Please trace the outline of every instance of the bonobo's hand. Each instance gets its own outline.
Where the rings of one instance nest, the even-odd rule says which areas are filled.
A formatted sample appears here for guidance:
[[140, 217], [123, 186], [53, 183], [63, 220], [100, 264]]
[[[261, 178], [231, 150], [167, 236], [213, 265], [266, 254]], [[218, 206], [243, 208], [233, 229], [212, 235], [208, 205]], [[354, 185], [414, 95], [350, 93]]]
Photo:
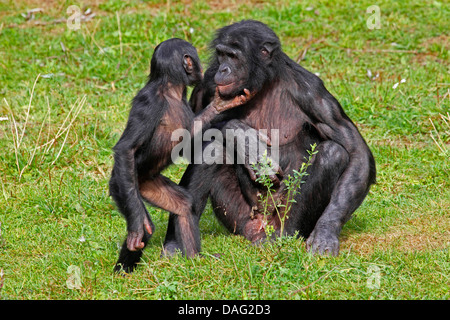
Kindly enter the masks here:
[[[245, 161], [245, 167], [249, 174], [251, 179], [256, 182], [261, 175], [265, 175], [271, 180], [273, 188], [277, 189], [281, 186], [281, 182], [283, 179], [284, 174], [282, 169], [278, 163], [273, 159], [265, 153], [258, 155], [257, 163], [251, 166], [248, 161]], [[262, 148], [267, 148], [267, 146], [271, 146], [271, 139], [261, 131], [258, 131], [258, 143], [261, 143], [258, 147], [259, 150], [265, 150]], [[265, 147], [264, 143], [267, 145]], [[266, 157], [265, 159], [262, 157]]]
[[220, 97], [218, 88], [216, 88], [216, 91], [214, 99], [212, 103], [213, 108], [219, 113], [223, 112], [227, 110], [231, 109], [244, 104], [248, 102], [256, 93], [257, 92], [250, 93], [249, 89], [244, 89], [244, 93], [243, 95], [239, 95], [229, 100], [224, 100]]
[[307, 250], [314, 254], [326, 255], [330, 255], [337, 256], [339, 253], [339, 240], [337, 234], [325, 227], [326, 228], [320, 226], [316, 226], [306, 241], [306, 246]]
[[127, 237], [127, 248], [131, 251], [136, 251], [144, 248], [145, 244], [142, 240], [144, 236], [144, 232], [147, 231], [151, 236], [152, 232], [152, 228], [150, 224], [148, 217], [144, 217], [144, 219], [142, 227], [137, 231], [129, 231]]
[[267, 171], [266, 169], [258, 170], [258, 163], [256, 168], [253, 166], [248, 164], [244, 164], [244, 166], [247, 170], [252, 181], [257, 181], [259, 177], [260, 178], [262, 174], [267, 175], [267, 177], [271, 180], [273, 189], [277, 189], [281, 186], [281, 182], [283, 179], [284, 175], [283, 171], [280, 166], [276, 163], [272, 161], [272, 166]]

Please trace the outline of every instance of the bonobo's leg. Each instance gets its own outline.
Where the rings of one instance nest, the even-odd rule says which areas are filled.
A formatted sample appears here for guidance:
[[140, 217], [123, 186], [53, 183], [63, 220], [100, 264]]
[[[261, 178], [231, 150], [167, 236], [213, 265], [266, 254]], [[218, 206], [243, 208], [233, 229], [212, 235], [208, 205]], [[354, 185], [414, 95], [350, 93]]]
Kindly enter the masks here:
[[238, 181], [241, 179], [249, 179], [249, 176], [238, 177], [234, 165], [221, 165], [218, 174], [218, 178], [212, 186], [210, 196], [214, 212], [216, 216], [231, 233], [243, 235], [244, 237], [253, 242], [265, 237], [264, 227], [261, 220], [253, 219], [253, 209], [244, 195], [242, 184]]
[[230, 158], [234, 157], [233, 162], [236, 175], [244, 197], [252, 208], [256, 209], [258, 202], [258, 195], [261, 186], [256, 181], [259, 175], [253, 166], [258, 166], [265, 156], [265, 162], [270, 163], [271, 168], [266, 168], [265, 172], [271, 180], [275, 189], [279, 187], [281, 182], [283, 173], [278, 163], [271, 153], [271, 140], [264, 132], [256, 130], [239, 120], [234, 119], [228, 122], [221, 130], [226, 137], [227, 163], [229, 163]]
[[122, 188], [126, 188], [121, 180], [114, 170], [110, 182], [110, 193], [119, 208], [120, 212], [124, 213], [127, 223], [128, 234], [127, 237], [123, 243], [120, 255], [114, 269], [117, 271], [123, 270], [127, 272], [132, 272], [139, 261], [142, 254], [142, 250], [146, 245], [150, 238], [154, 229], [154, 226], [146, 209], [141, 197], [137, 191], [127, 192]]
[[192, 202], [191, 195], [184, 189], [163, 175], [159, 175], [139, 181], [139, 189], [143, 199], [153, 205], [168, 211], [173, 212], [179, 215], [189, 215], [191, 212], [191, 204]]
[[[299, 231], [301, 237], [307, 238], [307, 243], [308, 249], [314, 236], [316, 224], [330, 201], [331, 195], [341, 175], [347, 167], [349, 162], [349, 156], [345, 149], [338, 144], [331, 141], [326, 141], [319, 144], [316, 149], [318, 152], [313, 156], [311, 165], [307, 171], [309, 174], [305, 179], [305, 183], [301, 184], [301, 188], [295, 199], [297, 201], [293, 205], [285, 226], [287, 234], [293, 235], [295, 231]], [[322, 239], [315, 251], [322, 253], [328, 252], [337, 256], [339, 249], [339, 242], [337, 237], [333, 239]]]
[[[215, 177], [214, 173], [217, 168], [216, 165], [198, 164], [190, 164], [187, 168], [178, 186], [185, 188], [192, 196], [192, 215], [187, 216], [189, 219], [190, 229], [197, 232], [194, 234], [197, 252], [200, 252], [200, 237], [198, 224], [207, 202], [211, 186]], [[163, 250], [162, 255], [166, 256], [170, 256], [174, 254], [179, 250], [186, 255], [185, 248], [183, 245], [184, 234], [183, 221], [184, 216], [178, 215], [171, 212], [169, 218], [168, 227]]]
[[180, 231], [180, 243], [183, 254], [188, 257], [192, 257], [200, 251], [200, 238], [198, 228], [192, 215], [192, 197], [184, 188], [176, 184], [169, 179], [161, 175], [139, 182], [139, 188], [142, 196], [147, 202], [177, 215], [177, 225]]

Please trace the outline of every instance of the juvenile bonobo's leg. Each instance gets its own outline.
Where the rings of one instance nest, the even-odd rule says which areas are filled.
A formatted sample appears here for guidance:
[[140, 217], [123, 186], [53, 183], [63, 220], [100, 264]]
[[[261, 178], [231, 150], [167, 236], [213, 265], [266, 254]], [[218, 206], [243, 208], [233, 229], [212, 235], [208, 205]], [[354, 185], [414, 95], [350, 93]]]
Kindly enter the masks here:
[[[199, 233], [196, 234], [198, 241], [198, 251], [200, 251], [200, 237], [198, 224], [207, 202], [209, 194], [217, 169], [218, 165], [196, 164], [190, 164], [187, 168], [179, 184], [181, 186], [187, 189], [193, 198], [192, 203], [192, 214], [190, 222], [194, 224], [193, 229]], [[170, 212], [168, 227], [166, 237], [164, 243], [163, 256], [170, 256], [175, 254], [178, 250], [184, 253], [184, 249], [182, 245], [183, 231], [182, 224], [180, 220], [181, 216]]]
[[190, 214], [192, 201], [191, 196], [188, 192], [166, 177], [160, 175], [139, 181], [139, 189], [141, 194], [144, 199], [151, 204], [168, 211], [173, 212], [179, 215], [186, 215]]
[[[118, 161], [116, 161], [116, 165], [113, 170], [109, 185], [110, 194], [120, 211], [125, 217], [127, 221], [127, 227], [128, 233], [126, 242], [130, 251], [135, 251], [143, 248], [145, 243], [141, 240], [144, 234], [144, 228], [151, 236], [154, 226], [142, 200], [141, 196], [134, 186], [135, 186], [135, 182], [129, 178], [124, 169], [117, 165]], [[115, 157], [119, 160], [122, 157]]]
[[200, 237], [197, 224], [194, 223], [194, 219], [192, 216], [192, 198], [190, 193], [186, 191], [183, 187], [176, 184], [169, 179], [161, 175], [140, 182], [139, 187], [142, 197], [151, 204], [177, 215], [178, 226], [181, 245], [181, 249], [184, 255], [188, 257], [192, 257], [200, 251]]
[[308, 250], [322, 254], [327, 252], [336, 256], [339, 251], [339, 242], [338, 237], [340, 230], [335, 232], [335, 237], [331, 238], [324, 238], [316, 231], [316, 225], [330, 201], [332, 192], [335, 188], [340, 177], [347, 167], [349, 163], [349, 156], [347, 152], [343, 147], [336, 143], [331, 141], [326, 141], [319, 144], [316, 149], [318, 153], [312, 157], [311, 165], [307, 171], [309, 175], [305, 178], [300, 190], [295, 198], [296, 202], [293, 205], [285, 226], [287, 234], [293, 235], [298, 230], [301, 236], [307, 239], [306, 243]]
[[110, 183], [110, 193], [117, 205], [120, 211], [125, 214], [125, 218], [127, 219], [127, 226], [128, 234], [126, 239], [123, 243], [119, 258], [115, 266], [115, 271], [119, 271], [123, 269], [126, 272], [132, 272], [139, 261], [142, 254], [142, 250], [146, 245], [150, 238], [154, 229], [154, 226], [138, 192], [134, 190], [130, 192], [125, 192], [125, 188], [129, 187], [123, 183], [124, 179], [119, 179], [121, 178], [117, 173], [114, 169]]

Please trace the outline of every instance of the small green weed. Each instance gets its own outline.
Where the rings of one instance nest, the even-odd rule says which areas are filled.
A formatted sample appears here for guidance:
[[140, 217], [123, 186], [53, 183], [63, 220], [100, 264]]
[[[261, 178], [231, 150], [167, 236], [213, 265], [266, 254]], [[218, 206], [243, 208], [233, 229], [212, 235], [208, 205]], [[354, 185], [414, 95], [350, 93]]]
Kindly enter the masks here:
[[318, 152], [316, 149], [316, 144], [312, 144], [310, 150], [307, 150], [309, 156], [305, 158], [306, 162], [303, 162], [299, 170], [293, 170], [293, 175], [289, 174], [282, 180], [282, 184], [284, 184], [286, 192], [286, 204], [283, 203], [274, 199], [274, 184], [272, 179], [274, 164], [271, 158], [267, 154], [267, 149], [264, 153], [261, 159], [256, 163], [251, 165], [257, 176], [256, 182], [261, 184], [264, 188], [264, 192], [261, 193], [258, 201], [263, 205], [263, 221], [267, 238], [271, 238], [271, 237], [275, 230], [273, 225], [269, 224], [269, 219], [274, 209], [281, 224], [280, 227], [280, 236], [283, 236], [284, 232], [285, 221], [289, 218], [289, 213], [292, 207], [292, 204], [296, 202], [295, 197], [300, 191], [302, 182], [304, 184], [303, 178], [308, 175], [307, 170], [311, 163], [312, 157]]

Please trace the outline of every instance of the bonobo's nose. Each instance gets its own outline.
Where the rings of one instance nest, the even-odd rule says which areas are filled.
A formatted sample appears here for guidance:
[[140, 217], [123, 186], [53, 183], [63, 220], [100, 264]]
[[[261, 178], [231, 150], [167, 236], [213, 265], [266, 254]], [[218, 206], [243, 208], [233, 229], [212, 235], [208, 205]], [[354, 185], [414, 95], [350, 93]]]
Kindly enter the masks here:
[[221, 66], [220, 70], [219, 70], [222, 77], [228, 76], [231, 72], [231, 70], [229, 66]]

